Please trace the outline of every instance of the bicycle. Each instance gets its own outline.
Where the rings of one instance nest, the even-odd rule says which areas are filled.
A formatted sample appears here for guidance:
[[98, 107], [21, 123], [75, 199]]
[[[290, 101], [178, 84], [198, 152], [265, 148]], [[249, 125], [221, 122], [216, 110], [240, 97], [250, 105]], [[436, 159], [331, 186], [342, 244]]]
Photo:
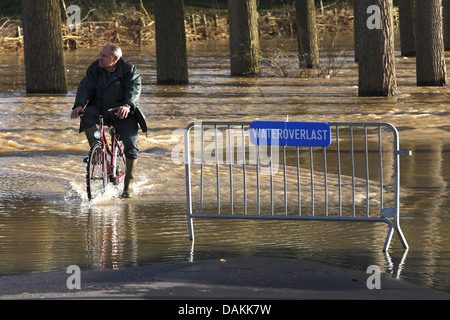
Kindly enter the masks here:
[[[89, 151], [87, 159], [86, 183], [87, 189], [87, 194], [89, 201], [93, 200], [105, 192], [108, 183], [112, 183], [113, 185], [117, 185], [121, 182], [118, 180], [126, 175], [126, 160], [125, 158], [123, 144], [115, 126], [111, 124], [110, 134], [111, 138], [109, 143], [106, 136], [105, 127], [110, 125], [105, 125], [104, 116], [101, 114], [99, 118], [100, 122], [99, 129], [94, 134], [94, 136], [98, 141], [92, 145]], [[108, 110], [108, 114], [113, 115], [112, 110]]]

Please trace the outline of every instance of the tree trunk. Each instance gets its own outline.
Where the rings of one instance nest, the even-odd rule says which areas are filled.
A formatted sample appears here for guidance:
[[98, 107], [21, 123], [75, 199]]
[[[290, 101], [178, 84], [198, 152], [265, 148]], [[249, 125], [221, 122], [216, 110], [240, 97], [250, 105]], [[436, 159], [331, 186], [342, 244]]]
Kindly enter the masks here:
[[411, 57], [416, 55], [415, 47], [415, 0], [399, 0], [399, 9], [400, 31], [401, 55], [405, 57]]
[[316, 16], [314, 0], [295, 0], [297, 29], [298, 51], [300, 67], [314, 68], [319, 66], [319, 53], [316, 28]]
[[449, 52], [450, 48], [450, 0], [442, 0], [443, 14], [443, 29], [444, 45], [444, 49]]
[[155, 1], [155, 21], [156, 45], [157, 67], [157, 84], [172, 84], [183, 85], [189, 83], [187, 60], [186, 37], [185, 31], [184, 8], [183, 0], [166, 0], [162, 1]]
[[417, 86], [441, 86], [447, 84], [447, 78], [444, 51], [442, 15], [442, 0], [416, 0], [416, 64]]
[[59, 4], [59, 0], [22, 0], [22, 19], [23, 23], [25, 67], [26, 79], [26, 89], [27, 93], [67, 93], [67, 85], [61, 29], [61, 14]]
[[257, 9], [256, 0], [228, 0], [228, 10], [230, 45], [230, 54], [231, 74], [241, 76], [258, 76], [260, 73], [260, 54], [259, 39], [257, 21]]
[[[397, 87], [395, 71], [394, 41], [393, 30], [393, 5], [392, 0], [359, 0], [358, 7], [359, 20], [358, 27], [358, 35], [359, 49], [358, 53], [359, 69], [359, 96], [388, 96], [395, 95]], [[378, 15], [376, 12], [374, 16], [379, 23], [379, 28], [369, 28], [369, 20], [372, 16], [366, 12], [371, 5], [376, 5], [380, 10]]]
[[359, 27], [359, 22], [362, 18], [364, 20], [365, 15], [361, 17], [360, 18], [358, 13], [359, 11], [358, 6], [359, 8], [359, 1], [353, 1], [354, 19], [354, 44], [355, 58], [355, 62], [358, 62], [359, 56], [359, 37], [358, 33]]

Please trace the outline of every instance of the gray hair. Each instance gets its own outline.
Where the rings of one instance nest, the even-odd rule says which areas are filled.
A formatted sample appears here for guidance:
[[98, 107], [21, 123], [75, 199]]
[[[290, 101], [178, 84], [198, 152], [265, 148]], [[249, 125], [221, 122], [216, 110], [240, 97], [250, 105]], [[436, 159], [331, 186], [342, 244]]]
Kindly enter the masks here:
[[111, 56], [116, 57], [120, 59], [122, 56], [122, 51], [120, 47], [116, 44], [112, 43], [108, 43], [106, 46], [110, 47], [110, 50]]

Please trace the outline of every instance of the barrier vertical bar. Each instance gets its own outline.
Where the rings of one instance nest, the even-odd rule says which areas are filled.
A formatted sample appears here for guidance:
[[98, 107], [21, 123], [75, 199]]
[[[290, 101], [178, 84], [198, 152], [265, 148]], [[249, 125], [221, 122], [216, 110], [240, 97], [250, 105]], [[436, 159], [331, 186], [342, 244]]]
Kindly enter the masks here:
[[350, 143], [351, 163], [352, 183], [352, 215], [354, 218], [356, 214], [355, 201], [355, 180], [354, 161], [354, 155], [353, 136], [353, 126], [351, 126], [350, 129]]
[[395, 177], [394, 181], [395, 185], [395, 207], [394, 224], [395, 228], [404, 248], [408, 249], [409, 247], [405, 237], [400, 227], [399, 220], [400, 219], [399, 215], [400, 211], [400, 156], [399, 143], [398, 132], [396, 128], [390, 125], [392, 131], [394, 135], [394, 170]]
[[244, 203], [244, 214], [247, 214], [247, 194], [246, 175], [246, 160], [245, 153], [246, 155], [245, 148], [245, 142], [244, 125], [241, 126], [242, 142], [242, 150], [243, 160], [242, 158], [243, 164], [243, 183]]
[[216, 169], [216, 181], [217, 201], [217, 213], [220, 214], [220, 182], [219, 165], [219, 161], [218, 142], [217, 129], [217, 125], [214, 125], [215, 133], [215, 149]]
[[341, 180], [341, 176], [340, 157], [340, 146], [339, 131], [339, 127], [340, 126], [336, 125], [336, 134], [337, 154], [337, 160], [338, 180], [338, 208], [339, 216], [342, 216], [342, 199]]
[[185, 176], [186, 180], [186, 184], [187, 206], [187, 215], [189, 235], [189, 239], [194, 242], [194, 233], [192, 219], [191, 215], [192, 213], [192, 201], [191, 186], [190, 163], [191, 159], [190, 152], [190, 137], [189, 135], [190, 127], [187, 127], [184, 133], [185, 145], [185, 168], [186, 172]]
[[309, 147], [310, 159], [310, 172], [311, 190], [311, 216], [314, 216], [314, 208], [315, 210], [314, 203], [314, 181], [313, 162], [313, 156], [312, 147]]
[[259, 145], [255, 147], [256, 157], [256, 170], [257, 188], [257, 215], [260, 215], [260, 177], [259, 158], [259, 153], [260, 149]]
[[369, 217], [370, 213], [369, 214], [370, 209], [369, 192], [369, 174], [368, 155], [368, 151], [367, 132], [367, 128], [365, 125], [364, 130], [364, 138], [365, 158], [365, 164], [366, 184], [366, 216]]
[[228, 143], [229, 155], [229, 166], [230, 186], [230, 213], [233, 214], [234, 214], [233, 202], [233, 183], [232, 164], [234, 159], [233, 154], [233, 150], [231, 142], [231, 127], [232, 126], [228, 125], [228, 139], [229, 145]]
[[382, 152], [381, 133], [381, 126], [378, 126], [378, 139], [379, 155], [380, 175], [380, 215], [381, 215], [384, 207], [383, 196], [384, 188], [383, 181], [384, 183], [383, 170], [383, 161]]
[[[200, 130], [201, 134], [200, 148], [201, 152], [200, 159], [200, 213], [203, 213], [203, 169], [204, 151], [204, 147], [203, 149], [204, 143], [204, 129], [203, 124], [202, 122]], [[195, 132], [195, 127], [194, 130]]]
[[325, 195], [324, 193], [325, 201], [325, 216], [328, 216], [328, 193], [327, 174], [327, 162], [326, 151], [326, 147], [323, 147], [323, 154], [324, 172], [324, 189]]
[[272, 145], [269, 146], [270, 154], [270, 199], [271, 208], [270, 210], [272, 216], [274, 213], [274, 206], [273, 187], [273, 150]]
[[287, 189], [286, 170], [286, 146], [283, 145], [283, 170], [284, 188], [284, 214], [287, 215]]
[[297, 178], [297, 189], [298, 207], [298, 216], [301, 216], [301, 192], [300, 173], [300, 165], [299, 152], [299, 148], [300, 147], [296, 146], [296, 154]]

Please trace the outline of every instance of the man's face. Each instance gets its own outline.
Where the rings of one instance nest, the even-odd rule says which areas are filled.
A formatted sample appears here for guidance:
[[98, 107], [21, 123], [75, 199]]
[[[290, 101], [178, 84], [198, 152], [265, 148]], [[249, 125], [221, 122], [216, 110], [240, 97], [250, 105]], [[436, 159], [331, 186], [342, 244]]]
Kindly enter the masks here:
[[100, 52], [99, 57], [99, 64], [100, 68], [104, 68], [105, 69], [110, 70], [114, 67], [118, 60], [117, 57], [112, 57], [111, 54], [111, 48], [107, 46], [104, 46]]

